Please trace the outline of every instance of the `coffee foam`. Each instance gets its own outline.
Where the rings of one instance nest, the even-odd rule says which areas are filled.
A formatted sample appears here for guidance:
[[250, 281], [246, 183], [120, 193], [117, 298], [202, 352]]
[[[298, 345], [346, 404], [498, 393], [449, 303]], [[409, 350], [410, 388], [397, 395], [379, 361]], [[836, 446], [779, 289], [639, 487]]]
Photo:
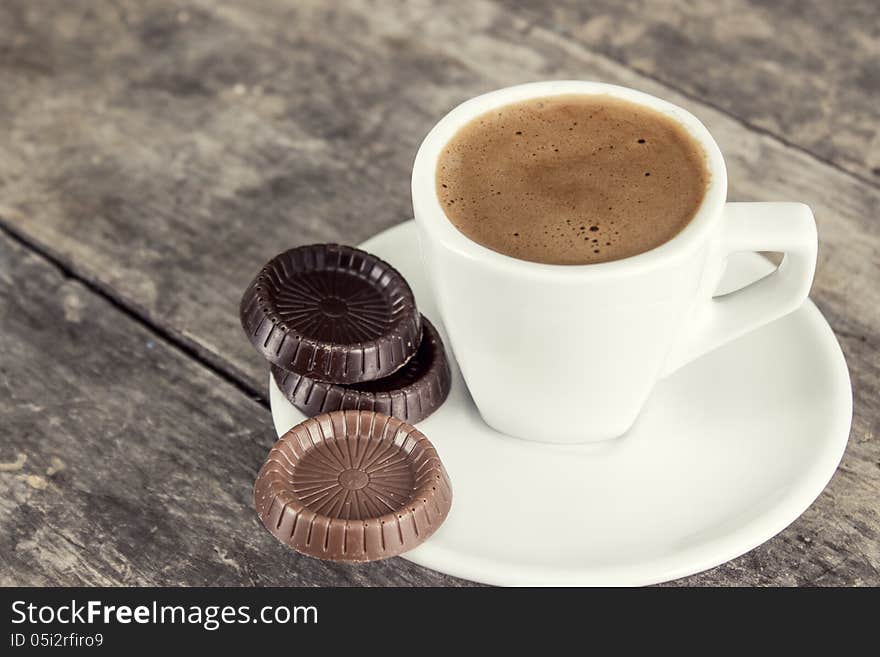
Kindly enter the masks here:
[[703, 149], [677, 121], [655, 110], [606, 95], [563, 95], [539, 98], [504, 106], [477, 117], [458, 131], [439, 156], [436, 179], [437, 195], [447, 216], [460, 232], [483, 246], [519, 259], [552, 264], [590, 264], [620, 259], [645, 252], [671, 239], [687, 225], [701, 204], [709, 178]]

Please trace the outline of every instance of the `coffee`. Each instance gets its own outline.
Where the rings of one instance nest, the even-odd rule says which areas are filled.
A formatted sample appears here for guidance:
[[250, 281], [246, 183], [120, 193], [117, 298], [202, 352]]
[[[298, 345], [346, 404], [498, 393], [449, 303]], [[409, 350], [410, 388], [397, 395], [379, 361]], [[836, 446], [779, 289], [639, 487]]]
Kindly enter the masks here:
[[437, 165], [436, 192], [446, 214], [458, 231], [489, 249], [520, 259], [542, 263], [575, 265], [607, 262], [642, 253], [669, 241], [687, 225], [701, 204], [709, 179], [703, 148], [677, 121], [655, 110], [606, 95], [561, 95], [533, 99], [497, 108], [478, 117], [460, 129], [442, 151]]

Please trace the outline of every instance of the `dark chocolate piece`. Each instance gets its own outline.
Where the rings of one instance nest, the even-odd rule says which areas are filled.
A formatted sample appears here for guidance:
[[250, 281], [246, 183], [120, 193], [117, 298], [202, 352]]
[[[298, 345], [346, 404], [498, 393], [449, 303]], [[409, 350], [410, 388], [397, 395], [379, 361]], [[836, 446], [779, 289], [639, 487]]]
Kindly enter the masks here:
[[420, 317], [409, 285], [395, 269], [381, 259], [356, 248], [331, 243], [294, 248], [277, 256], [267, 263], [244, 293], [240, 308], [241, 323], [253, 345], [271, 363], [287, 370], [319, 380], [347, 383], [367, 381], [387, 376], [405, 364], [417, 349], [421, 335]]
[[327, 560], [362, 562], [392, 557], [414, 548], [430, 537], [447, 516], [451, 506], [452, 492], [448, 477], [436, 451], [428, 439], [411, 425], [383, 414], [365, 411], [336, 411], [306, 420], [283, 435], [272, 448], [257, 477], [254, 492], [256, 510], [265, 527], [279, 540], [300, 553]]
[[437, 409], [445, 400], [451, 387], [451, 373], [441, 338], [435, 327], [422, 315], [422, 337], [418, 350], [405, 365], [389, 376], [372, 381], [345, 385], [322, 382], [273, 366], [272, 373], [279, 388], [293, 405], [307, 415], [312, 416], [336, 410], [369, 410], [391, 415], [411, 424], [422, 421]]

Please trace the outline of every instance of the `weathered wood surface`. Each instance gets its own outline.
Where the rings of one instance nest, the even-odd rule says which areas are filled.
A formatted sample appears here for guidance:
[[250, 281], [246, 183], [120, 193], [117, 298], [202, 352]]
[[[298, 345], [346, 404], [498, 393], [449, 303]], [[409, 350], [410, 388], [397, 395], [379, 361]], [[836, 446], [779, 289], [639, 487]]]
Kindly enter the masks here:
[[554, 31], [685, 94], [699, 98], [753, 126], [868, 180], [880, 181], [880, 63], [880, 12], [876, 0], [700, 0], [684, 2], [677, 0], [605, 0], [546, 2], [539, 0], [503, 0], [507, 8], [531, 19], [534, 25]]
[[253, 510], [252, 493], [256, 471], [275, 439], [266, 409], [95, 294], [0, 234], [0, 307], [2, 311], [0, 393], [3, 434], [0, 450], [0, 585], [348, 585], [467, 584], [398, 559], [361, 566], [338, 565], [303, 557], [285, 548], [263, 529]]
[[[496, 87], [541, 78], [589, 78], [621, 83], [665, 97], [694, 111], [715, 134], [728, 161], [732, 199], [801, 200], [813, 206], [820, 228], [820, 262], [813, 296], [839, 335], [854, 378], [855, 426], [843, 464], [825, 494], [797, 523], [767, 544], [732, 563], [683, 581], [687, 583], [880, 583], [878, 543], [880, 372], [877, 350], [880, 339], [880, 240], [875, 215], [880, 199], [878, 187], [841, 169], [871, 166], [870, 152], [822, 136], [865, 131], [864, 117], [877, 110], [862, 100], [876, 94], [877, 83], [844, 84], [827, 93], [859, 115], [823, 113], [810, 129], [778, 113], [773, 126], [756, 117], [749, 95], [727, 96], [703, 83], [698, 71], [679, 66], [672, 89], [658, 73], [621, 55], [663, 59], [622, 41], [608, 57], [583, 47], [606, 48], [553, 27], [560, 19], [480, 1], [467, 3], [467, 11], [421, 4], [283, 2], [219, 3], [200, 0], [182, 5], [157, 2], [7, 2], [0, 6], [0, 119], [7, 128], [0, 136], [0, 223], [32, 247], [64, 263], [71, 272], [253, 396], [265, 398], [265, 367], [240, 334], [236, 313], [239, 294], [260, 264], [283, 247], [326, 239], [355, 243], [410, 216], [409, 171], [419, 140], [445, 111], [468, 96]], [[766, 106], [781, 114], [814, 99], [809, 86], [791, 83], [783, 99]], [[232, 431], [255, 431], [267, 446], [272, 431], [267, 411], [259, 408]], [[758, 89], [767, 70], [739, 64], [728, 84]], [[783, 34], [775, 49], [752, 42], [752, 51], [784, 59], [802, 31]], [[106, 437], [84, 420], [75, 438], [99, 449]], [[47, 431], [19, 410], [13, 432], [34, 436]], [[336, 581], [305, 560], [300, 574], [314, 584]], [[704, 53], [668, 35], [670, 55]], [[672, 21], [706, 35], [700, 47], [717, 52], [700, 21]], [[381, 569], [363, 571], [362, 581], [391, 582]], [[627, 14], [610, 6], [602, 14], [613, 24]], [[30, 582], [35, 571], [12, 569], [17, 582]], [[162, 416], [164, 398], [140, 402]], [[873, 45], [855, 45], [854, 62], [866, 57]], [[3, 365], [8, 380], [27, 364]], [[201, 395], [181, 385], [180, 401]], [[742, 8], [741, 24], [759, 20]], [[47, 565], [43, 583], [58, 576]], [[662, 29], [650, 47], [662, 49]], [[619, 63], [625, 62], [653, 76], [649, 78]], [[802, 11], [797, 24], [813, 25]], [[175, 459], [190, 459], [183, 445]], [[583, 18], [573, 11], [568, 26]], [[70, 521], [80, 532], [83, 519]]]

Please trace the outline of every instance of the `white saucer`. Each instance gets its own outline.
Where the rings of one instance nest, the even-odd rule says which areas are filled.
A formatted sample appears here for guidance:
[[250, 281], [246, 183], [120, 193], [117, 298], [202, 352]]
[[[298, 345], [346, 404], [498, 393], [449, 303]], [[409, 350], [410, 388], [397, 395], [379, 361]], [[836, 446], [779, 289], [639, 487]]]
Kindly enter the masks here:
[[[413, 562], [452, 575], [496, 585], [643, 585], [674, 579], [708, 569], [747, 552], [781, 531], [807, 509], [831, 478], [847, 444], [853, 403], [847, 367], [834, 334], [816, 307], [809, 301], [799, 311], [698, 360], [658, 385], [634, 428], [625, 437], [594, 445], [549, 445], [509, 438], [492, 430], [481, 419], [453, 362], [453, 389], [444, 406], [418, 426], [436, 446], [453, 482], [454, 500], [449, 518], [428, 542], [404, 556]], [[409, 280], [420, 308], [446, 336], [421, 268], [413, 221], [391, 228], [364, 243], [363, 248], [391, 262]], [[730, 290], [769, 272], [773, 265], [756, 254], [744, 254], [731, 259], [722, 287]], [[275, 427], [279, 435], [305, 418], [282, 395], [270, 377], [270, 395]]]

